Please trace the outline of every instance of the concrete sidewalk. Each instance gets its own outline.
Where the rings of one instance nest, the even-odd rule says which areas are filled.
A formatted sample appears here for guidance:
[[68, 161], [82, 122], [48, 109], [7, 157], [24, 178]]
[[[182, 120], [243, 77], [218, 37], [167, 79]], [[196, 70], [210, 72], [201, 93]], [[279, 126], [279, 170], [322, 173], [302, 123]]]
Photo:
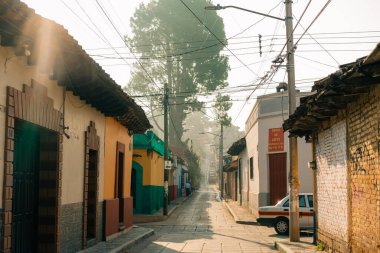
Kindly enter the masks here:
[[163, 221], [170, 217], [173, 212], [184, 202], [193, 195], [191, 193], [190, 195], [186, 197], [182, 197], [178, 198], [173, 201], [170, 202], [170, 205], [168, 205], [168, 214], [167, 216], [163, 215], [163, 208], [159, 209], [156, 213], [152, 214], [134, 214], [133, 217], [133, 224], [143, 223], [156, 222]]
[[[314, 252], [324, 253], [316, 250], [316, 245], [312, 244], [313, 237], [306, 233], [301, 233], [300, 242], [296, 243], [292, 242], [289, 242], [289, 239], [280, 239], [275, 241], [275, 247], [279, 252], [284, 253], [316, 253]], [[256, 221], [256, 217], [252, 214], [251, 214], [247, 208], [240, 206], [238, 202], [233, 201], [229, 200], [230, 201], [224, 201], [224, 204], [234, 218], [235, 222], [241, 224], [249, 224], [259, 226], [259, 225]]]
[[231, 214], [234, 218], [236, 223], [240, 224], [257, 225], [256, 217], [257, 219], [257, 217], [250, 213], [248, 209], [239, 205], [239, 203], [235, 201], [227, 200], [229, 201], [224, 201], [224, 203], [227, 208]]
[[78, 252], [83, 253], [125, 253], [127, 249], [133, 246], [142, 240], [154, 234], [154, 230], [153, 229], [135, 226], [127, 231], [122, 233], [114, 239], [107, 241], [103, 241], [89, 248]]
[[[107, 241], [103, 241], [85, 250], [79, 251], [81, 253], [125, 253], [130, 248], [146, 238], [154, 234], [154, 230], [150, 228], [142, 227], [135, 225], [132, 228], [122, 232], [113, 239]], [[153, 222], [166, 220], [182, 203], [188, 199], [191, 195], [184, 198], [179, 198], [171, 202], [171, 203], [168, 207], [168, 216], [164, 216], [161, 208], [156, 214], [150, 215], [138, 215], [134, 216], [134, 223], [141, 222]]]

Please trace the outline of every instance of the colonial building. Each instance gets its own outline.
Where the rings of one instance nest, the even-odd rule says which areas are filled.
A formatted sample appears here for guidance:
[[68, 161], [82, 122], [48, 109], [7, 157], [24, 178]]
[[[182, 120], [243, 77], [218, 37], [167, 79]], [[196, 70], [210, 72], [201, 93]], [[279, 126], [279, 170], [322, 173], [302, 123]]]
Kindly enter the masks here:
[[[142, 132], [151, 127], [143, 111], [85, 52], [63, 27], [38, 15], [24, 4], [18, 1], [4, 1], [0, 2], [0, 62], [0, 137], [0, 194], [1, 252], [74, 252], [92, 245], [105, 238], [105, 229], [103, 220], [108, 214], [108, 210], [104, 210], [104, 199], [109, 197], [107, 192], [103, 191], [107, 172], [111, 167], [106, 160], [105, 138], [109, 119], [126, 130], [128, 134]], [[111, 197], [121, 199], [129, 196], [127, 190], [121, 195]], [[129, 137], [125, 140], [116, 138], [112, 142], [125, 141], [127, 149]], [[125, 175], [125, 185], [130, 177]]]
[[314, 83], [312, 90], [314, 94], [301, 99], [301, 104], [293, 115], [285, 122], [284, 126], [291, 134], [308, 139], [312, 139], [314, 147], [314, 159], [312, 166], [315, 170], [314, 178], [316, 185], [315, 209], [317, 213], [317, 230], [318, 240], [334, 252], [378, 252], [380, 243], [379, 201], [380, 197], [380, 168], [379, 164], [380, 128], [380, 44], [378, 44], [374, 51], [366, 57], [361, 58], [354, 62], [340, 66], [340, 70]]
[[[249, 188], [248, 190], [249, 182], [249, 174], [247, 164], [246, 162], [248, 159], [246, 147], [246, 143], [245, 136], [239, 140], [233, 143], [227, 152], [230, 155], [235, 158], [230, 166], [226, 166], [225, 170], [231, 170], [230, 173], [234, 173], [233, 178], [229, 179], [234, 182], [234, 192], [237, 193], [232, 195], [235, 201], [239, 201], [240, 205], [248, 207], [248, 196]], [[235, 166], [237, 170], [233, 171], [233, 169]], [[229, 187], [232, 188], [232, 186]]]
[[134, 135], [133, 146], [132, 183], [132, 190], [131, 188], [132, 195], [135, 199], [134, 206], [135, 213], [146, 214], [153, 214], [163, 207], [164, 187], [164, 142], [156, 135], [151, 131], [147, 131], [147, 133]]
[[[248, 185], [243, 189], [249, 192], [242, 192], [248, 200], [248, 205], [253, 214], [257, 215], [258, 207], [275, 204], [289, 193], [288, 175], [289, 167], [289, 162], [288, 139], [282, 128], [282, 123], [288, 116], [288, 101], [287, 92], [278, 92], [270, 94], [257, 97], [257, 101], [246, 122], [246, 146], [248, 159], [242, 162], [246, 163], [247, 171]], [[311, 159], [311, 145], [303, 140], [298, 140], [298, 147], [299, 153], [298, 160], [300, 187], [300, 192], [312, 192], [312, 172], [308, 167], [308, 163]], [[297, 102], [303, 96], [309, 94], [297, 92]]]

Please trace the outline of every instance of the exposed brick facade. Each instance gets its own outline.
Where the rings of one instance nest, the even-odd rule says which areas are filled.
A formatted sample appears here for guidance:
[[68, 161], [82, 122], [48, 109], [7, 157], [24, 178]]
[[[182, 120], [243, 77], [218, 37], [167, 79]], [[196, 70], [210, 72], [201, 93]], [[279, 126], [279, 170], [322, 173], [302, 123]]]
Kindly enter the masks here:
[[340, 248], [342, 252], [346, 252], [348, 247], [348, 208], [347, 167], [346, 124], [346, 120], [343, 119], [333, 125], [329, 128], [319, 133], [316, 143], [317, 181], [318, 219], [318, 238], [326, 244], [330, 248]]
[[380, 178], [379, 156], [380, 142], [380, 85], [376, 87], [369, 89], [368, 93], [361, 95], [359, 99], [349, 104], [344, 112], [340, 113], [340, 116], [331, 118], [323, 124], [324, 130], [320, 128], [316, 143], [317, 177], [318, 223], [318, 239], [334, 252], [380, 252]]
[[378, 252], [380, 249], [380, 225], [379, 221], [380, 215], [380, 178], [379, 155], [380, 127], [380, 84], [367, 94], [363, 95], [356, 101], [348, 106], [348, 144], [349, 158], [348, 163], [349, 175], [352, 190], [350, 195], [351, 201], [351, 236], [352, 252]]
[[7, 90], [6, 134], [5, 139], [5, 154], [4, 169], [5, 167], [3, 190], [3, 203], [4, 211], [3, 215], [1, 251], [5, 253], [11, 252], [12, 242], [12, 205], [14, 197], [13, 192], [14, 148], [15, 120], [20, 119], [53, 131], [45, 131], [41, 138], [40, 154], [41, 162], [40, 160], [39, 211], [39, 222], [37, 230], [39, 238], [45, 238], [38, 241], [37, 245], [39, 252], [58, 252], [60, 245], [60, 226], [59, 222], [61, 202], [62, 174], [62, 143], [63, 139], [60, 133], [60, 120], [62, 116], [61, 112], [53, 108], [53, 100], [47, 96], [47, 88], [32, 79], [32, 86], [24, 85], [22, 92], [8, 85]]

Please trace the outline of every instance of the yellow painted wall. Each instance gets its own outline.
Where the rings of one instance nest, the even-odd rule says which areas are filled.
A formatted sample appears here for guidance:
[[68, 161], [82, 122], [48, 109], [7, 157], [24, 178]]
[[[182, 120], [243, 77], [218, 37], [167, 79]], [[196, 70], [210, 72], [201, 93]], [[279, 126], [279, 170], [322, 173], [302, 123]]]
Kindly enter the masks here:
[[150, 185], [163, 186], [164, 182], [164, 161], [163, 157], [158, 154], [157, 152], [149, 150], [143, 149], [136, 149], [133, 151], [135, 155], [136, 154], [140, 155], [142, 157], [134, 157], [133, 160], [140, 164], [143, 168], [143, 185]]
[[116, 161], [117, 153], [116, 155], [117, 141], [125, 145], [124, 177], [124, 197], [130, 197], [131, 167], [132, 169], [132, 147], [133, 139], [129, 134], [127, 128], [123, 126], [113, 118], [108, 117], [106, 118], [105, 137], [105, 148], [104, 171], [104, 199], [111, 199], [115, 198], [115, 185], [116, 165]]

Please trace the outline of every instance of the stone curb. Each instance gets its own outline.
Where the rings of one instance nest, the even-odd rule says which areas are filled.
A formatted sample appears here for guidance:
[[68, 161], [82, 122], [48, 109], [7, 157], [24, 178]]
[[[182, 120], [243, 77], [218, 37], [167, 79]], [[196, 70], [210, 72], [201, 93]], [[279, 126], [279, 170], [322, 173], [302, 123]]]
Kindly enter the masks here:
[[127, 249], [131, 248], [133, 245], [137, 244], [141, 241], [153, 235], [154, 234], [154, 230], [152, 229], [148, 229], [150, 230], [146, 232], [141, 234], [135, 238], [129, 241], [127, 241], [123, 244], [109, 251], [109, 253], [125, 253]]
[[134, 224], [149, 223], [154, 222], [158, 222], [167, 220], [178, 207], [180, 206], [188, 199], [192, 196], [192, 194], [187, 197], [186, 197], [179, 203], [178, 203], [171, 208], [168, 212], [168, 215], [166, 216], [162, 215], [138, 215], [134, 216], [133, 223]]
[[278, 252], [283, 253], [294, 253], [294, 252], [291, 248], [280, 242], [276, 241], [274, 245]]
[[226, 201], [223, 201], [223, 203], [227, 208], [231, 214], [234, 218], [234, 219], [237, 224], [254, 225], [260, 225], [255, 221], [250, 221], [244, 220], [240, 220], [238, 217]]

